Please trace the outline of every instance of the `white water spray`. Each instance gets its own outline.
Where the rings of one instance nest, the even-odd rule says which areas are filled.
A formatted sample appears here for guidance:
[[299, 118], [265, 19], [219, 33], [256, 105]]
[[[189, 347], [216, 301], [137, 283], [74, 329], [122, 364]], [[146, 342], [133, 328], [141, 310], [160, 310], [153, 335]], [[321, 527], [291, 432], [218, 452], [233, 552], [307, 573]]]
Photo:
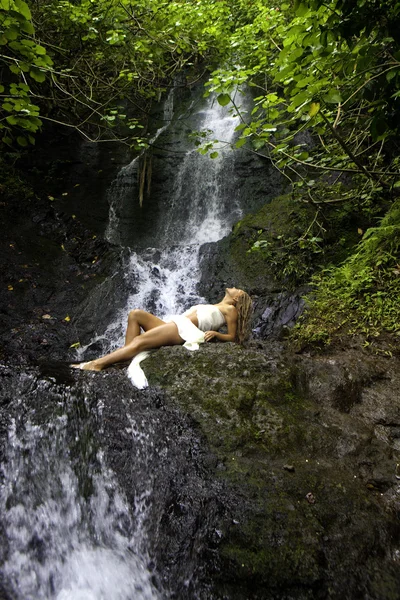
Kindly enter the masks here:
[[[149, 561], [146, 551], [146, 522], [148, 507], [146, 499], [151, 494], [151, 480], [138, 482], [137, 501], [133, 512], [119, 486], [113, 473], [106, 465], [102, 451], [98, 450], [96, 457], [96, 467], [88, 468], [86, 476], [90, 478], [92, 491], [88, 500], [83, 497], [76, 471], [81, 465], [74, 464], [70, 455], [67, 426], [68, 417], [51, 417], [45, 425], [33, 424], [29, 419], [22, 425], [14, 422], [9, 431], [9, 443], [5, 460], [1, 467], [3, 481], [0, 491], [0, 506], [3, 526], [8, 540], [7, 558], [1, 569], [2, 578], [13, 591], [12, 597], [21, 600], [157, 600], [161, 597], [150, 582], [151, 575], [146, 566]], [[146, 452], [148, 442], [132, 419], [127, 434], [131, 436], [138, 453]], [[48, 384], [38, 382], [44, 389], [38, 393], [49, 394]]]

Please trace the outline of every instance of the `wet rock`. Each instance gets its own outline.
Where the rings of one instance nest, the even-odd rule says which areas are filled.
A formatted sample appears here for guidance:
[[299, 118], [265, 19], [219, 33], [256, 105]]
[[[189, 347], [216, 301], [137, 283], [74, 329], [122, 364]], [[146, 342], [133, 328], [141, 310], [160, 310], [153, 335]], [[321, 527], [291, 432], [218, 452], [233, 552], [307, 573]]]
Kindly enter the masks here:
[[[0, 365], [1, 390], [10, 401], [2, 406], [5, 424], [0, 430], [0, 449], [7, 443], [7, 425], [15, 420], [17, 432], [25, 427], [40, 427], [61, 415], [60, 402], [65, 404], [62, 413], [68, 424], [68, 448], [62, 449], [55, 430], [52, 442], [55, 454], [44, 458], [50, 465], [67, 454], [79, 482], [79, 506], [82, 511], [83, 499], [93, 495], [99, 450], [105, 453], [108, 468], [112, 469], [135, 518], [139, 521], [147, 515], [141, 531], [142, 543], [131, 550], [136, 554], [144, 550], [151, 559], [153, 584], [163, 591], [163, 597], [173, 597], [190, 600], [197, 595], [205, 598], [211, 589], [210, 578], [217, 564], [214, 552], [220, 538], [214, 534], [223, 519], [228, 519], [223, 482], [210, 478], [216, 467], [215, 456], [204, 444], [201, 436], [192, 426], [190, 417], [167, 405], [164, 394], [158, 390], [137, 391], [133, 389], [125, 374], [117, 370], [99, 374], [76, 372], [59, 363], [43, 363], [40, 368], [11, 368]], [[27, 559], [36, 558], [43, 566], [47, 561], [49, 538], [44, 541], [33, 537], [26, 549]], [[4, 512], [0, 518], [0, 567], [12, 541], [4, 534]], [[40, 501], [47, 502], [46, 492], [56, 484], [49, 467], [49, 479], [39, 483], [43, 488]], [[9, 582], [4, 588], [4, 600], [11, 600], [13, 593]], [[49, 498], [48, 518], [57, 518], [51, 511], [51, 498]], [[74, 540], [76, 524], [71, 522], [71, 535]], [[56, 455], [59, 446], [63, 456]], [[62, 493], [57, 502], [64, 501]]]
[[[182, 348], [161, 349], [142, 364], [150, 381], [168, 390], [168, 406], [177, 405], [194, 420], [225, 470], [216, 469], [236, 498], [231, 506], [232, 521], [224, 523], [219, 550], [221, 570], [216, 573], [217, 597], [240, 598], [315, 598], [316, 585], [321, 598], [349, 598], [375, 595], [377, 588], [381, 598], [391, 598], [391, 587], [400, 584], [390, 553], [399, 551], [391, 533], [398, 528], [395, 516], [400, 507], [400, 499], [395, 473], [399, 455], [389, 439], [384, 440], [377, 435], [372, 421], [351, 413], [377, 376], [381, 384], [388, 380], [392, 365], [390, 361], [363, 360], [355, 351], [346, 360], [341, 354], [317, 359], [293, 356], [279, 343], [258, 347], [255, 343], [245, 350], [229, 344], [211, 345], [189, 354]], [[250, 373], [250, 379], [242, 378], [243, 369]]]
[[305, 302], [304, 297], [309, 289], [304, 287], [298, 289], [295, 293], [287, 292], [283, 292], [273, 295], [267, 296], [264, 301], [266, 305], [264, 312], [261, 314], [254, 329], [254, 334], [264, 339], [269, 339], [284, 335], [286, 329], [290, 329], [304, 312]]
[[[70, 347], [80, 341], [80, 332], [74, 326], [74, 317], [85, 316], [84, 305], [92, 289], [96, 287], [112, 273], [119, 261], [123, 261], [120, 250], [91, 234], [86, 229], [78, 220], [59, 212], [45, 199], [35, 199], [35, 205], [28, 199], [18, 199], [21, 211], [15, 216], [11, 202], [3, 211], [3, 217], [8, 229], [8, 236], [0, 239], [0, 273], [5, 284], [0, 287], [0, 356], [22, 360], [35, 360], [44, 356], [67, 360], [74, 355]], [[106, 311], [110, 304], [107, 297], [103, 305], [99, 301], [97, 309]], [[86, 316], [87, 327], [95, 328], [93, 321]]]

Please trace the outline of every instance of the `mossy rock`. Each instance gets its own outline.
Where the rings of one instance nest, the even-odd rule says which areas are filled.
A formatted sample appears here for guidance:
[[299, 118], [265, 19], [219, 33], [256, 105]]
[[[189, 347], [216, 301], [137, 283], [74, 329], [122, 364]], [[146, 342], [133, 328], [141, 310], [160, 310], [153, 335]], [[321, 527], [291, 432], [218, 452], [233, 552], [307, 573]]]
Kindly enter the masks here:
[[[386, 546], [398, 526], [395, 519], [383, 508], [382, 497], [394, 484], [394, 464], [387, 451], [387, 447], [374, 437], [372, 428], [347, 414], [310, 400], [296, 381], [299, 365], [292, 367], [292, 360], [280, 344], [265, 345], [261, 348], [254, 344], [245, 349], [232, 344], [210, 344], [191, 354], [183, 347], [163, 348], [142, 363], [151, 385], [161, 386], [168, 394], [169, 402], [191, 417], [199, 432], [216, 456], [215, 474], [234, 494], [235, 501], [230, 507], [230, 518], [224, 520], [219, 531], [220, 597], [265, 599], [288, 598], [342, 598], [364, 597], [370, 589], [384, 586], [383, 598], [392, 598], [390, 590], [400, 583], [400, 579], [387, 556]], [[373, 463], [380, 473], [380, 482], [375, 485], [364, 475], [362, 464]], [[381, 568], [385, 573], [385, 582], [378, 574]]]

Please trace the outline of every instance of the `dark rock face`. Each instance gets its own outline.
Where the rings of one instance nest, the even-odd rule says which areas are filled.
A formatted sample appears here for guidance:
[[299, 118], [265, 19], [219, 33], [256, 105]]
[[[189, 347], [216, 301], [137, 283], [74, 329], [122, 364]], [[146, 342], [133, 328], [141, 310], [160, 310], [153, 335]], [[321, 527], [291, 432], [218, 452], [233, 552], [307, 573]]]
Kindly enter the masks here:
[[212, 345], [189, 354], [182, 348], [162, 349], [143, 363], [149, 381], [167, 388], [172, 406], [177, 404], [197, 422], [218, 459], [216, 470], [220, 479], [230, 483], [230, 494], [234, 494], [232, 520], [224, 523], [219, 548], [221, 570], [216, 574], [217, 588], [221, 598], [395, 598], [399, 584], [398, 559], [398, 515], [400, 498], [396, 467], [399, 456], [397, 433], [399, 425], [398, 374], [398, 360], [376, 360], [354, 353], [313, 358], [286, 354], [282, 345], [253, 344], [245, 350], [233, 345]]
[[107, 192], [111, 182], [115, 179], [122, 166], [128, 164], [132, 158], [129, 148], [125, 144], [108, 142], [99, 144], [82, 139], [78, 134], [69, 132], [62, 128], [48, 128], [36, 141], [35, 150], [26, 155], [19, 166], [36, 191], [40, 191], [46, 198], [50, 197], [58, 212], [76, 216], [79, 221], [94, 234], [103, 236], [108, 224], [109, 212], [109, 200]]
[[[84, 310], [78, 305], [85, 302], [94, 288], [102, 283], [107, 289], [118, 277], [107, 279], [123, 260], [120, 249], [109, 244], [89, 231], [79, 220], [59, 212], [48, 200], [35, 198], [19, 202], [16, 207], [10, 203], [3, 208], [3, 217], [7, 227], [7, 236], [0, 240], [0, 270], [4, 284], [0, 287], [0, 355], [25, 361], [34, 361], [41, 357], [64, 360], [74, 352], [68, 348], [80, 340], [79, 332], [73, 325], [73, 317]], [[103, 289], [103, 304], [97, 307], [103, 311], [108, 299]], [[89, 321], [88, 326], [94, 326]]]
[[[400, 404], [394, 393], [398, 386], [398, 361], [386, 359], [374, 361], [355, 352], [320, 357], [292, 356], [281, 343], [252, 343], [244, 349], [234, 344], [209, 344], [192, 353], [181, 347], [161, 348], [142, 364], [152, 386], [142, 393], [131, 387], [124, 370], [113, 368], [101, 374], [73, 371], [53, 362], [39, 368], [1, 368], [2, 394], [1, 448], [4, 461], [8, 423], [16, 418], [17, 432], [26, 422], [45, 423], [64, 405], [72, 465], [78, 477], [83, 497], [89, 494], [98, 459], [96, 449], [103, 448], [108, 467], [112, 469], [134, 515], [138, 497], [144, 494], [148, 507], [144, 532], [153, 584], [166, 597], [188, 600], [234, 600], [374, 598], [395, 599], [399, 587], [398, 548], [400, 498], [396, 467], [399, 460], [396, 431], [400, 428]], [[1, 531], [3, 561], [9, 544]], [[13, 598], [5, 582], [3, 598]]]
[[300, 316], [303, 314], [305, 305], [304, 295], [309, 291], [306, 287], [302, 287], [293, 292], [283, 292], [273, 295], [266, 299], [267, 305], [262, 313], [259, 317], [257, 324], [253, 331], [256, 336], [265, 339], [280, 337], [294, 326]]

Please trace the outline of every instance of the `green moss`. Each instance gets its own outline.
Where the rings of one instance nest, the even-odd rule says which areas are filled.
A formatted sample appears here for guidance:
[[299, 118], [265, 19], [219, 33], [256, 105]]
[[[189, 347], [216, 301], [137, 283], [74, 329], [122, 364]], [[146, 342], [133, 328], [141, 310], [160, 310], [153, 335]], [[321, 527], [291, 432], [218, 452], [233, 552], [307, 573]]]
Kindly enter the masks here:
[[[230, 566], [234, 577], [238, 579], [246, 579], [250, 577], [257, 580], [258, 584], [268, 585], [270, 589], [278, 589], [282, 586], [287, 587], [293, 587], [300, 584], [311, 584], [319, 578], [318, 549], [319, 542], [318, 533], [322, 528], [311, 513], [306, 516], [301, 512], [294, 510], [288, 497], [284, 492], [275, 491], [273, 498], [269, 495], [263, 501], [261, 489], [259, 499], [259, 514], [252, 514], [252, 519], [242, 523], [239, 530], [231, 530], [229, 538], [222, 544], [221, 554]], [[306, 517], [308, 529], [314, 530], [314, 534], [304, 535], [304, 521]]]
[[265, 206], [255, 215], [251, 215], [242, 220], [234, 231], [234, 236], [238, 237], [246, 233], [250, 258], [258, 263], [257, 254], [262, 259], [281, 287], [294, 287], [307, 281], [311, 275], [323, 265], [332, 262], [336, 264], [347, 257], [351, 248], [359, 241], [358, 227], [366, 220], [359, 217], [356, 225], [354, 221], [354, 208], [346, 208], [327, 207], [305, 202], [288, 195], [276, 198], [269, 204]]
[[332, 267], [315, 276], [313, 280], [314, 290], [306, 316], [295, 328], [292, 338], [295, 342], [302, 345], [309, 343], [329, 344], [337, 335], [358, 333], [364, 335], [366, 347], [384, 331], [400, 335], [399, 305], [400, 301], [400, 201], [397, 201], [378, 227], [368, 229], [355, 251], [344, 263], [337, 267]]
[[[274, 588], [285, 586], [293, 587], [297, 584], [305, 583], [309, 585], [318, 578], [319, 572], [317, 560], [309, 545], [301, 542], [295, 538], [286, 540], [284, 547], [276, 548], [272, 543], [268, 549], [269, 539], [263, 548], [247, 549], [245, 544], [235, 546], [234, 544], [221, 547], [221, 553], [222, 557], [232, 562], [232, 567], [240, 578], [251, 577]], [[260, 536], [260, 529], [255, 535]]]

